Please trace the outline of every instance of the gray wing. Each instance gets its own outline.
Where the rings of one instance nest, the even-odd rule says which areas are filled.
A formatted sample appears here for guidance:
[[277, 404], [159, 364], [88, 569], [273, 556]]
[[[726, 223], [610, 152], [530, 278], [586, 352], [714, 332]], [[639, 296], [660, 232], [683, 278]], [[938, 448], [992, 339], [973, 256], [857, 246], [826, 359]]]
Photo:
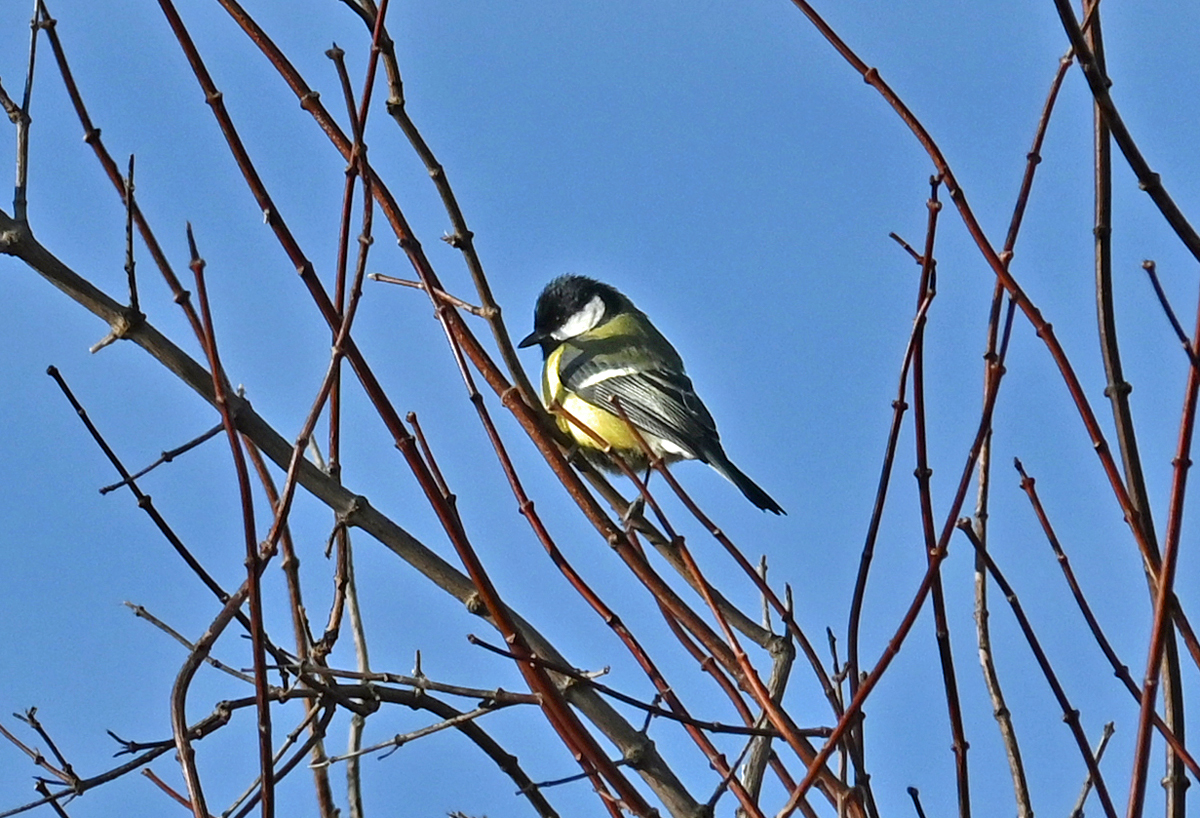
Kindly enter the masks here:
[[615, 368], [601, 356], [581, 356], [562, 369], [564, 385], [583, 399], [619, 416], [612, 399], [616, 396], [631, 422], [638, 427], [667, 440], [707, 463], [711, 451], [719, 448], [719, 437], [712, 417], [693, 389], [691, 381], [685, 374], [657, 368], [602, 376]]

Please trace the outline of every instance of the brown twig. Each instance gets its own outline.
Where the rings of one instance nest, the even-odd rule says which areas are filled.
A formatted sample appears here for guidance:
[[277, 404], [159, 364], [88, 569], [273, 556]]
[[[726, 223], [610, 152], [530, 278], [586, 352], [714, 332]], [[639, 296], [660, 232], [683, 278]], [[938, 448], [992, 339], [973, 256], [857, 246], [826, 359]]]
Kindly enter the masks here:
[[133, 213], [135, 201], [134, 196], [135, 185], [134, 180], [134, 170], [135, 164], [134, 155], [130, 154], [128, 172], [124, 182], [124, 192], [126, 216], [125, 238], [126, 242], [126, 262], [125, 269], [127, 276], [129, 292], [129, 307], [132, 314], [141, 315], [138, 296], [134, 247], [134, 224]]
[[[0, 734], [30, 758], [36, 766], [40, 767], [64, 783], [73, 787], [78, 780], [74, 773], [66, 771], [63, 761], [51, 743], [52, 749], [63, 768], [55, 767], [39, 750], [28, 746], [0, 724]], [[29, 717], [36, 712], [36, 708], [30, 708], [24, 715], [14, 714], [17, 719], [33, 727]], [[47, 738], [41, 730], [36, 730], [43, 739]]]
[[[1146, 522], [1145, 530], [1150, 555], [1158, 558], [1159, 552], [1129, 399], [1132, 388], [1124, 379], [1117, 336], [1112, 277], [1112, 188], [1111, 135], [1104, 111], [1098, 100], [1093, 104], [1095, 216], [1095, 270], [1099, 332], [1107, 382], [1105, 393], [1111, 401], [1116, 436], [1132, 501]], [[1177, 645], [1173, 629], [1166, 636], [1163, 647], [1163, 695], [1165, 720], [1175, 729], [1182, 723], [1184, 703]], [[1185, 818], [1187, 777], [1179, 758], [1169, 752], [1166, 784], [1168, 789], [1166, 814], [1175, 818]], [[1084, 7], [1091, 19], [1085, 35], [1096, 68], [1102, 76], [1107, 74], [1104, 46], [1098, 0], [1085, 0]], [[1178, 329], [1177, 325], [1151, 268], [1147, 270], [1161, 300]], [[1146, 566], [1149, 590], [1153, 593], [1156, 582], [1148, 562]], [[1196, 361], [1189, 344], [1184, 343], [1194, 367]]]
[[[454, 343], [455, 352], [468, 394], [497, 456], [522, 514], [558, 569], [577, 592], [615, 633], [649, 679], [672, 713], [677, 715], [689, 736], [697, 745], [713, 767], [723, 778], [733, 774], [722, 754], [700, 728], [691, 722], [687, 709], [666, 680], [649, 653], [623, 621], [600, 597], [574, 568], [553, 540], [524, 489], [511, 460], [470, 373], [461, 349]], [[761, 811], [738, 780], [732, 781], [732, 789], [743, 809], [761, 818]]]
[[1021, 606], [1015, 593], [988, 552], [981, 547], [968, 519], [963, 518], [958, 526], [984, 561], [989, 572], [1008, 601], [1015, 617], [1063, 713], [1063, 720], [1068, 724], [1108, 818], [1116, 818], [1116, 813], [1096, 760], [1080, 724], [1079, 711], [1072, 707]]
[[[131, 475], [101, 434], [56, 367], [49, 366], [46, 373], [53, 378], [93, 439], [123, 479], [119, 485], [127, 485], [137, 501], [138, 506], [144, 510], [177, 553], [220, 602], [227, 602], [230, 596], [198, 561], [154, 506], [151, 497], [143, 493], [136, 483], [136, 475]], [[250, 632], [250, 620], [238, 610], [234, 615], [246, 631]]]
[[[982, 558], [975, 556], [976, 631], [982, 671], [1006, 754], [1013, 783], [1018, 815], [1029, 816], [1034, 814], [1015, 730], [992, 658], [987, 597], [987, 573]], [[1059, 62], [1041, 111], [1030, 148], [1000, 258], [1007, 267], [1011, 263], [1037, 169], [1042, 160], [1041, 151], [1059, 93], [1073, 59], [1073, 50], [1069, 49]], [[1009, 298], [1001, 335], [1000, 315], [1006, 289], [997, 279], [989, 313], [984, 374], [986, 395], [988, 381], [995, 373], [990, 363], [1005, 357], [1014, 317], [1014, 302]], [[980, 542], [986, 549], [992, 435], [989, 431], [980, 453], [978, 494], [974, 526]]]
[[[1084, 818], [1084, 806], [1092, 788], [1092, 780], [1090, 772], [1086, 777], [1079, 796], [1068, 818]], [[1097, 746], [1095, 753], [1097, 764], [1101, 761], [1109, 741], [1115, 730], [1115, 724], [1110, 721], [1105, 724], [1102, 730], [1102, 734]]]
[[[281, 767], [285, 754], [305, 730], [311, 728], [309, 739], [301, 752], [307, 753], [309, 744], [314, 747], [323, 739], [326, 728], [337, 708], [327, 705], [318, 698], [306, 700], [307, 708], [304, 717], [299, 724], [288, 733], [284, 741], [275, 753], [273, 759], [273, 771], [276, 783], [284, 778], [286, 771]], [[261, 776], [257, 776], [250, 784], [223, 812], [223, 816], [247, 814], [259, 802], [261, 795]], [[323, 713], [323, 718], [318, 719]]]
[[1161, 285], [1156, 269], [1156, 263], [1151, 260], [1145, 260], [1141, 263], [1143, 269], [1147, 274], [1156, 296], [1178, 339], [1190, 363], [1194, 366], [1199, 363], [1192, 347], [1192, 341], [1187, 335], [1179, 321]]
[[[967, 754], [968, 747], [963, 722], [940, 571], [935, 569], [932, 578], [930, 598], [933, 615], [933, 622], [951, 731], [960, 818], [970, 818], [971, 808]], [[928, 462], [924, 380], [924, 332], [928, 314], [927, 310], [917, 320], [913, 336], [912, 379], [914, 439], [918, 496], [927, 560], [932, 563], [937, 541], [930, 480], [933, 474]], [[919, 260], [921, 274], [916, 305], [917, 309], [936, 293], [936, 259], [934, 252], [938, 216], [942, 207], [937, 195], [942, 180], [935, 176], [930, 179], [930, 196], [927, 202], [928, 213], [924, 248]]]
[[[438, 288], [434, 288], [431, 293], [439, 300], [450, 304], [459, 309], [477, 316], [486, 318], [490, 315], [485, 308], [474, 305], [462, 299], [452, 295]], [[371, 273], [368, 278], [382, 282], [426, 291], [430, 291], [423, 282], [398, 278], [378, 273]]]
[[9, 99], [5, 107], [10, 119], [17, 125], [16, 142], [16, 181], [13, 201], [14, 219], [23, 226], [27, 226], [27, 201], [29, 141], [31, 122], [30, 114], [32, 90], [36, 64], [36, 50], [39, 33], [43, 26], [40, 3], [35, 0], [33, 17], [30, 22], [30, 35], [27, 67], [21, 104], [18, 109]]
[[52, 754], [61, 768], [61, 772], [56, 771], [56, 775], [66, 783], [70, 783], [78, 778], [72, 767], [44, 727], [36, 717], [37, 707], [30, 707], [22, 714], [14, 714], [16, 718], [26, 724], [37, 733], [50, 749]]
[[[1154, 616], [1142, 689], [1129, 798], [1128, 818], [1141, 818], [1148, 775], [1150, 736], [1167, 635], [1170, 631], [1173, 588], [1178, 560], [1188, 473], [1192, 462], [1190, 457], [1200, 391], [1200, 366], [1194, 363], [1189, 369], [1175, 454], [1172, 462], [1173, 472], [1161, 566], [1157, 574], [1154, 602]], [[1196, 326], [1193, 336], [1193, 359], [1200, 357], [1200, 300], [1198, 298]]]
[[[1014, 464], [1022, 479], [1020, 485], [1028, 497], [1075, 601], [1098, 645], [1113, 669], [1114, 673], [1134, 698], [1140, 702], [1141, 690], [1132, 677], [1127, 666], [1120, 660], [1103, 631], [1074, 574], [1073, 570], [1037, 493], [1034, 479], [1027, 474], [1020, 460], [1014, 459]], [[1153, 714], [1153, 722], [1172, 750], [1194, 774], [1200, 779], [1200, 767], [1164, 720]]]
[[[296, 464], [297, 482], [337, 513], [346, 523], [363, 529], [442, 590], [465, 604], [474, 598], [474, 590], [467, 577], [386, 516], [374, 509], [365, 497], [353, 493], [302, 457]], [[120, 320], [122, 305], [71, 270], [0, 209], [0, 252], [20, 259], [86, 309], [111, 324]], [[147, 322], [131, 329], [127, 338], [141, 347], [204, 399], [212, 403], [212, 377], [207, 371]], [[237, 405], [236, 417], [242, 432], [250, 436], [269, 458], [283, 469], [293, 463], [294, 447], [266, 423], [250, 405], [234, 395], [227, 396]], [[632, 746], [631, 741], [641, 742], [632, 727], [593, 691], [575, 687], [567, 692], [568, 698], [618, 746]], [[684, 787], [665, 764], [654, 767], [648, 763], [641, 772], [666, 803], [673, 803]], [[201, 649], [206, 650], [244, 601], [244, 588], [235, 593], [238, 598], [229, 604], [202, 640]], [[552, 645], [526, 621], [517, 619], [522, 632], [540, 655], [558, 655]], [[17, 810], [33, 808], [45, 802], [38, 801]]]
[[[359, 670], [365, 672], [369, 670], [369, 656], [364, 624], [358, 602], [354, 573], [353, 551], [349, 532], [345, 525], [339, 525], [337, 537], [339, 558], [337, 579], [342, 580], [344, 589], [345, 607], [348, 614], [354, 643], [356, 660]], [[347, 804], [350, 818], [364, 818], [364, 810], [362, 802], [361, 767], [357, 761], [349, 761], [346, 770]], [[349, 728], [348, 745], [351, 750], [361, 747], [366, 718], [354, 713]], [[512, 760], [512, 765], [516, 766], [516, 759], [505, 755]]]
[[[70, 818], [63, 805], [57, 800], [50, 800], [49, 804], [51, 808], [59, 818]], [[37, 780], [34, 786], [35, 790], [41, 795], [45, 797], [53, 796], [46, 781], [42, 780]]]
[[[682, 715], [623, 693], [598, 681], [593, 673], [587, 673], [534, 655], [528, 659], [550, 670], [588, 686], [609, 697], [641, 710], [653, 717], [666, 719], [697, 727], [705, 731], [763, 738], [778, 738], [781, 734], [776, 730], [764, 727], [734, 725]], [[470, 643], [496, 654], [514, 658], [514, 654], [495, 646], [472, 634], [467, 637]], [[812, 737], [823, 737], [829, 734], [829, 727], [801, 728], [802, 734]]]
[[[204, 347], [213, 377], [214, 394], [233, 457], [241, 499], [247, 577], [246, 581], [258, 717], [259, 758], [263, 787], [263, 818], [274, 818], [271, 725], [263, 630], [262, 598], [259, 582], [260, 566], [250, 481], [244, 453], [229, 402], [226, 398], [226, 388], [204, 278], [204, 262], [198, 252], [190, 223], [186, 229], [190, 255], [204, 331]], [[173, 696], [172, 719], [178, 741], [183, 720], [182, 710], [190, 677], [182, 671]], [[186, 779], [196, 818], [204, 818], [206, 808], [198, 776], [193, 769]]]
[[1003, 364], [1001, 359], [988, 363], [993, 371], [986, 381], [987, 387], [975, 438], [969, 451], [946, 520], [924, 577], [895, 633], [872, 670], [862, 681], [830, 737], [809, 766], [805, 777], [794, 791], [785, 810], [797, 803], [816, 781], [824, 765], [842, 737], [861, 716], [863, 705], [898, 653], [914, 624], [930, 591], [934, 572], [946, 555], [950, 537], [955, 527], [957, 516], [963, 505], [984, 439], [991, 428], [991, 420], [1003, 372]]
[[[881, 77], [877, 69], [867, 66], [816, 12], [806, 0], [791, 0], [844, 59], [874, 88], [880, 93], [914, 135], [930, 157], [943, 180], [969, 233], [998, 280], [1008, 292], [1012, 300], [1027, 318], [1051, 355], [1075, 404], [1102, 467], [1142, 554], [1148, 558], [1149, 548], [1144, 521], [1133, 504], [1098, 421], [1071, 363], [1049, 324], [1023, 290], [986, 237], [945, 157], [926, 129], [899, 97]], [[1081, 54], [1080, 45], [1073, 40], [1077, 55]], [[1064, 0], [1055, 0], [1056, 4], [1065, 5]]]
[[[274, 774], [277, 781], [282, 779], [300, 764], [304, 757], [312, 753], [315, 758], [324, 759], [323, 750], [317, 753], [323, 743], [327, 729], [337, 709], [331, 705], [322, 709], [318, 707], [311, 707], [304, 721], [288, 736], [288, 740], [276, 756]], [[228, 815], [232, 812], [234, 818], [245, 818], [261, 800], [261, 784], [256, 779], [244, 804], [235, 813], [231, 805], [223, 814]], [[288, 760], [282, 760], [286, 750], [319, 712], [321, 718], [311, 725], [310, 734]], [[336, 816], [336, 807], [330, 803], [333, 808]]]
[[397, 734], [388, 740], [344, 754], [328, 757], [324, 764], [334, 764], [371, 754], [388, 750], [384, 757], [410, 742], [450, 728], [455, 728], [462, 724], [496, 711], [504, 706], [499, 704], [488, 704], [443, 720], [435, 724], [428, 725], [402, 734]]
[[[156, 743], [139, 756], [125, 763], [90, 778], [78, 780], [72, 787], [55, 792], [38, 799], [0, 813], [0, 818], [8, 818], [66, 798], [75, 797], [144, 766], [176, 746], [174, 741], [170, 740]], [[186, 730], [191, 740], [200, 740], [228, 723], [233, 710], [254, 704], [253, 699], [236, 702], [221, 702], [213, 712]]]
[[1069, 40], [1076, 53], [1077, 61], [1087, 81], [1097, 108], [1130, 167], [1138, 178], [1139, 187], [1148, 194], [1167, 222], [1193, 257], [1200, 261], [1200, 238], [1179, 209], [1162, 184], [1160, 176], [1149, 167], [1124, 123], [1109, 93], [1110, 82], [1101, 64], [1091, 49], [1068, 0], [1054, 0], [1054, 4]]
[[402, 685], [418, 691], [428, 691], [469, 698], [511, 704], [518, 703], [536, 705], [541, 703], [535, 694], [513, 692], [498, 688], [477, 688], [434, 681], [423, 674], [417, 675], [409, 675], [380, 672], [352, 671], [310, 664], [297, 664], [289, 666], [295, 674], [311, 674], [333, 678], [345, 678], [364, 682]]
[[212, 438], [222, 431], [222, 425], [218, 423], [207, 431], [178, 447], [167, 451], [163, 451], [158, 459], [139, 471], [130, 475], [115, 483], [103, 487], [98, 491], [103, 495], [109, 493], [142, 477], [161, 465], [172, 462], [175, 458]]
[[[893, 413], [871, 513], [860, 557], [856, 580], [852, 594], [847, 629], [847, 677], [851, 699], [858, 693], [860, 669], [859, 644], [861, 617], [867, 585], [890, 482], [904, 414], [909, 407], [905, 399], [908, 385], [908, 377], [914, 355], [917, 331], [931, 306], [936, 291], [924, 290], [924, 296], [915, 316], [903, 359], [898, 380], [897, 397], [892, 401]], [[857, 771], [864, 752], [864, 736], [860, 722], [852, 725], [850, 746], [858, 757], [856, 765], [856, 785], [862, 786], [861, 776]]]
[[[190, 652], [195, 649], [195, 645], [173, 628], [149, 612], [144, 606], [125, 601], [123, 604], [131, 610], [135, 616], [146, 621], [182, 645]], [[210, 655], [206, 655], [203, 660], [214, 668], [234, 677], [243, 682], [253, 685], [255, 679], [223, 663]]]
[[[192, 810], [192, 804], [187, 798], [172, 788], [151, 770], [151, 769], [147, 768], [142, 770], [142, 775], [172, 799], [189, 810]], [[213, 818], [210, 813], [209, 818]]]
[[[537, 411], [541, 408], [537, 394], [524, 371], [502, 319], [502, 311], [495, 299], [473, 242], [473, 234], [468, 227], [444, 169], [410, 117], [406, 108], [402, 79], [392, 40], [386, 34], [376, 39], [377, 48], [382, 55], [390, 91], [387, 109], [427, 169], [451, 222], [453, 232], [442, 238], [462, 253], [481, 303], [479, 314], [487, 320], [510, 378], [522, 393], [526, 402]], [[379, 28], [381, 14], [376, 14], [374, 0], [364, 0], [357, 9], [365, 24]], [[426, 290], [432, 294], [431, 282], [422, 277]]]
[[[124, 180], [116, 163], [103, 144], [100, 129], [94, 125], [87, 111], [66, 59], [65, 51], [57, 32], [56, 22], [50, 15], [43, 0], [38, 1], [42, 17], [42, 25], [54, 54], [65, 88], [84, 131], [84, 141], [91, 146], [106, 175], [118, 193], [123, 197], [125, 192]], [[148, 223], [135, 202], [130, 209], [147, 249], [172, 293], [174, 299], [183, 309], [196, 338], [202, 339], [203, 333], [199, 315], [190, 302], [190, 293], [181, 285]]]
[[[280, 565], [286, 580], [297, 656], [302, 662], [310, 658], [314, 642], [309, 618], [304, 604], [300, 572], [300, 561], [288, 526], [282, 525], [280, 529], [279, 544], [281, 555]], [[262, 454], [250, 439], [243, 435], [242, 442], [275, 515], [285, 514], [280, 496]], [[329, 777], [323, 769], [313, 769], [317, 805], [322, 818], [334, 818], [337, 810]], [[314, 761], [325, 757], [323, 729], [319, 734], [314, 721], [321, 703], [307, 699], [308, 717], [304, 722], [311, 727], [310, 742]], [[276, 769], [276, 782], [282, 777], [282, 772]], [[282, 753], [282, 749], [276, 752], [277, 763]], [[289, 734], [289, 743], [294, 740]]]

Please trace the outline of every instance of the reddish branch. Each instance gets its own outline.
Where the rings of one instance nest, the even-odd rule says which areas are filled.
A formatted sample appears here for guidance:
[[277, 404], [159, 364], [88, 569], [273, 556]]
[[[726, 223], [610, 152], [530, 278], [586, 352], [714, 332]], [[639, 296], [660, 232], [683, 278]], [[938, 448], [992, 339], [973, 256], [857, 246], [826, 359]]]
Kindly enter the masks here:
[[1116, 818], [1116, 813], [1094, 754], [1091, 750], [1079, 720], [1079, 711], [1072, 706], [1057, 678], [1013, 590], [989, 554], [982, 547], [971, 526], [970, 520], [964, 519], [959, 524], [960, 529], [975, 548], [998, 586], [1009, 602], [1015, 617], [1063, 713], [1063, 719], [1069, 726], [1088, 771], [1091, 780], [1108, 818]]
[[[227, 387], [220, 362], [218, 347], [204, 280], [204, 262], [200, 257], [189, 225], [187, 235], [204, 331], [203, 344], [213, 378], [214, 396], [230, 446], [235, 466], [241, 500], [247, 576], [246, 583], [258, 718], [259, 756], [263, 813], [263, 818], [274, 818], [273, 748], [271, 738], [271, 715], [268, 701], [263, 626], [262, 600], [259, 579], [261, 571], [249, 474], [240, 438], [227, 396]], [[172, 719], [177, 741], [186, 744], [186, 735], [181, 730], [184, 723], [184, 704], [192, 673], [181, 670], [172, 697]], [[198, 776], [192, 764], [186, 778], [195, 818], [206, 818], [207, 811]], [[178, 746], [180, 753], [190, 752], [190, 747]]]
[[[1037, 493], [1034, 479], [1027, 474], [1020, 460], [1014, 460], [1014, 465], [1021, 476], [1021, 487], [1028, 497], [1035, 513], [1059, 564], [1072, 595], [1098, 645], [1113, 669], [1115, 675], [1124, 685], [1133, 697], [1140, 702], [1141, 690], [1130, 675], [1128, 668], [1119, 658], [1106, 637], [1071, 568], [1069, 560], [1063, 549]], [[1196, 777], [1200, 779], [1200, 767], [1176, 736], [1156, 713], [1151, 713], [1151, 719], [1171, 748]]]

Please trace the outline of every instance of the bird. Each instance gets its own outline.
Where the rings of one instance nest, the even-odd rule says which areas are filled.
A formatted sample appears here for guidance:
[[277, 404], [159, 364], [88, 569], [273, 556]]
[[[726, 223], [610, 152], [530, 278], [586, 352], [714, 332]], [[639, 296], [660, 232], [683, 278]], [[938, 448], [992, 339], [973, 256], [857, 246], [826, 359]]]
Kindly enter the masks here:
[[[614, 453], [635, 470], [648, 469], [651, 460], [620, 414], [622, 409], [654, 455], [668, 463], [695, 459], [707, 464], [735, 485], [754, 506], [778, 515], [786, 513], [778, 503], [730, 461], [723, 448], [713, 417], [696, 393], [678, 352], [628, 297], [610, 285], [582, 275], [566, 274], [549, 281], [535, 302], [533, 331], [517, 344], [520, 349], [539, 344], [543, 355], [542, 399], [549, 411], [559, 407], [571, 416], [555, 413], [557, 423], [590, 461], [609, 471], [620, 468], [611, 460]], [[569, 418], [573, 418], [605, 442], [601, 443]]]

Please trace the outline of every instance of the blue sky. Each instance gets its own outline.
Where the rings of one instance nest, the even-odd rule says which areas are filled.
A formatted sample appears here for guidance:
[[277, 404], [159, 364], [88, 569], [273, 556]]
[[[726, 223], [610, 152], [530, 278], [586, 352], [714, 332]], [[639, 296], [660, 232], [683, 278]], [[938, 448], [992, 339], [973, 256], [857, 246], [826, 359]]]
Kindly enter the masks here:
[[[931, 164], [903, 124], [785, 0], [740, 3], [398, 4], [390, 15], [411, 114], [448, 173], [513, 336], [525, 335], [540, 287], [563, 271], [596, 276], [624, 290], [678, 347], [734, 461], [789, 510], [785, 519], [760, 514], [708, 468], [682, 463], [675, 473], [749, 555], [768, 554], [773, 582], [793, 585], [798, 618], [817, 642], [826, 625], [842, 635], [915, 302], [918, 269], [887, 234], [921, 244]], [[1, 260], [0, 459], [8, 466], [0, 508], [0, 614], [9, 648], [0, 670], [0, 715], [33, 706], [82, 772], [99, 772], [113, 748], [104, 730], [147, 741], [169, 735], [167, 695], [183, 652], [120, 605], [131, 599], [195, 638], [217, 610], [127, 496], [96, 494], [115, 477], [43, 370], [56, 364], [131, 468], [214, 425], [216, 413], [130, 344], [87, 353], [107, 329], [18, 262]], [[327, 363], [328, 335], [248, 194], [157, 5], [56, 1], [51, 7], [89, 110], [118, 161], [136, 152], [139, 201], [179, 273], [186, 273], [185, 221], [192, 222], [205, 259], [224, 363], [259, 412], [287, 437], [297, 433]], [[1149, 613], [1139, 557], [1060, 378], [1028, 323], [1018, 318], [995, 422], [991, 541], [1093, 738], [1108, 719], [1118, 724], [1104, 772], [1122, 803], [1137, 710], [1090, 642], [1009, 464], [1024, 460], [1109, 636], [1136, 676], [1144, 665]], [[1066, 41], [1051, 4], [859, 3], [818, 9], [861, 56], [879, 69], [939, 142], [992, 242], [1001, 244], [1039, 112]], [[354, 333], [401, 411], [417, 411], [501, 593], [581, 667], [613, 666], [612, 684], [649, 698], [649, 687], [605, 629], [558, 577], [521, 520], [464, 392], [426, 298], [417, 293], [371, 284]], [[1096, 337], [1091, 252], [1091, 106], [1082, 76], [1073, 68], [1061, 92], [1012, 270], [1060, 337], [1107, 433], [1111, 425]], [[326, 281], [334, 258], [344, 164], [272, 70], [214, 3], [180, 7], [266, 184]], [[1152, 257], [1185, 327], [1194, 324], [1195, 266], [1116, 157], [1114, 272], [1123, 355], [1160, 535], [1187, 365], [1139, 267]], [[1113, 3], [1103, 5], [1112, 93], [1135, 138], [1186, 214], [1200, 214], [1197, 162], [1200, 9]], [[123, 211], [85, 143], [43, 42], [35, 86], [29, 199], [32, 230], [63, 261], [115, 296], [124, 291]], [[929, 316], [926, 368], [935, 513], [944, 516], [977, 421], [991, 274], [949, 206], [938, 231], [938, 294]], [[484, 626], [361, 533], [358, 571], [376, 667], [406, 673], [420, 649], [427, 674], [450, 682], [521, 689], [512, 667], [466, 644]], [[929, 612], [867, 706], [869, 768], [885, 815], [909, 809], [905, 786], [919, 787], [929, 815], [953, 810], [953, 765]], [[519, 469], [560, 545], [652, 647], [670, 658], [671, 682], [722, 720], [731, 717], [667, 637], [650, 601], [577, 514], [523, 434], [488, 396]], [[409, 804], [406, 814], [527, 814], [507, 781], [449, 734], [366, 763], [368, 811]], [[1070, 738], [1001, 599], [993, 593], [992, 628], [1038, 811], [1064, 815], [1085, 775]], [[227, 447], [219, 439], [147, 478], [142, 487], [225, 584], [239, 581], [240, 524]], [[970, 547], [955, 538], [944, 572], [979, 814], [1011, 810], [1008, 775], [975, 658]], [[882, 651], [924, 570], [909, 424], [904, 432], [867, 601], [862, 650], [869, 661]], [[402, 461], [356, 388], [348, 389], [345, 481], [440, 553], [452, 553]], [[342, 110], [335, 75], [323, 52], [337, 41], [359, 86], [369, 44], [358, 19], [333, 0], [249, 6], [333, 111]], [[437, 239], [450, 225], [423, 168], [383, 111], [376, 95], [370, 161], [391, 187], [446, 285], [473, 301], [460, 255]], [[199, 747], [215, 810], [240, 790], [253, 753], [249, 718]], [[536, 716], [502, 712], [487, 722], [540, 780], [575, 771]], [[329, 514], [303, 499], [294, 514], [317, 621], [330, 594], [322, 550]], [[71, 815], [161, 815], [164, 796], [133, 777], [72, 804]], [[8, 3], [0, 13], [0, 77], [11, 95], [21, 93], [29, 11]], [[142, 307], [156, 326], [199, 357], [183, 320], [140, 248]], [[756, 598], [674, 500], [667, 503], [720, 588], [753, 611]], [[33, 769], [13, 747], [0, 747], [0, 811], [30, 798]], [[704, 763], [669, 724], [651, 733], [705, 794]], [[803, 722], [829, 723], [810, 676], [798, 667], [788, 699]], [[195, 715], [245, 690], [209, 673], [192, 690]], [[370, 270], [407, 277], [411, 270], [378, 223]], [[1194, 527], [1185, 526], [1178, 594], [1196, 611]], [[600, 804], [580, 784], [551, 793], [564, 814], [600, 815]], [[395, 711], [372, 724], [377, 741], [421, 722]], [[241, 639], [227, 635], [216, 653], [234, 665], [249, 662]], [[290, 625], [277, 605], [268, 623], [281, 640]], [[0, 158], [13, 156], [14, 131], [0, 129]], [[313, 814], [297, 782], [293, 813]], [[177, 769], [165, 758], [154, 769], [177, 784]]]

